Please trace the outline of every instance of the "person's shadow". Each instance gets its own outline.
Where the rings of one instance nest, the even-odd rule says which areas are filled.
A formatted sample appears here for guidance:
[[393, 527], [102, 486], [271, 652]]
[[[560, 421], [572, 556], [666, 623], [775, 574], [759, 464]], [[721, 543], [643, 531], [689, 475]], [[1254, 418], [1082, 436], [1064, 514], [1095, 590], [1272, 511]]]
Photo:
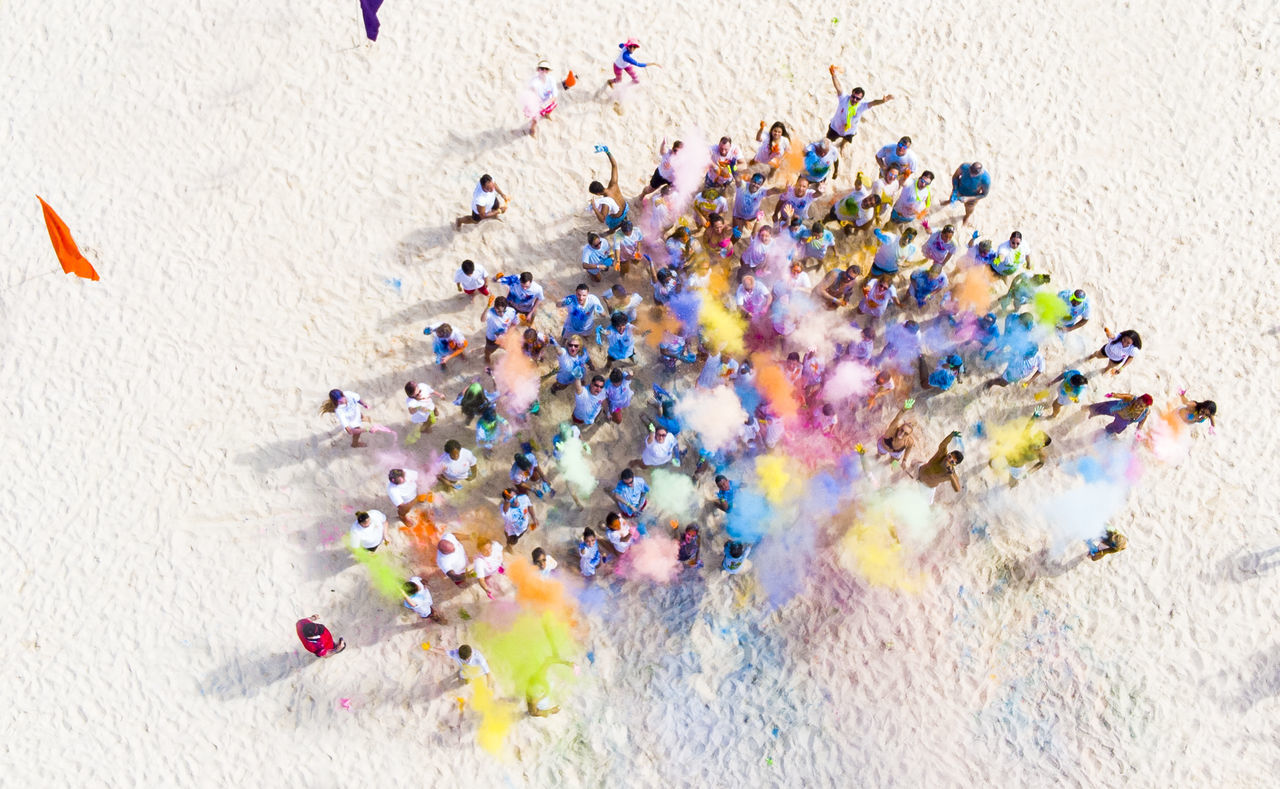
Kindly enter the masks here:
[[223, 700], [254, 697], [261, 691], [298, 673], [317, 661], [314, 656], [295, 650], [262, 656], [257, 658], [234, 658], [230, 662], [208, 674], [200, 684], [201, 694]]

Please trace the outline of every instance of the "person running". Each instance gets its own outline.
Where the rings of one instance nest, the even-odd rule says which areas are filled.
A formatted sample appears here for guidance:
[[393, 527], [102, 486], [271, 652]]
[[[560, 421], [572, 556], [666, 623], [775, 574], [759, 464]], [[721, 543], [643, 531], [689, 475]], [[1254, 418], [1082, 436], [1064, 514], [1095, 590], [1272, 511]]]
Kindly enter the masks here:
[[408, 411], [411, 423], [416, 426], [419, 433], [428, 432], [438, 419], [439, 411], [434, 398], [441, 398], [445, 396], [433, 388], [414, 381], [410, 381], [405, 384], [404, 390], [406, 395], [405, 404]]
[[955, 492], [961, 492], [962, 488], [956, 470], [957, 466], [963, 461], [964, 456], [961, 451], [949, 449], [950, 443], [955, 439], [960, 437], [959, 431], [953, 431], [940, 443], [937, 450], [930, 460], [917, 467], [916, 476], [919, 481], [933, 489], [945, 483], [949, 483]]
[[629, 38], [617, 46], [621, 51], [613, 64], [613, 78], [606, 82], [606, 87], [611, 88], [620, 81], [624, 72], [630, 77], [632, 84], [639, 84], [636, 68], [661, 67], [657, 62], [644, 63], [637, 61], [634, 57], [635, 52], [640, 48], [639, 42], [634, 38]]
[[770, 126], [766, 137], [766, 122], [761, 119], [755, 139], [760, 145], [752, 161], [753, 163], [766, 165], [769, 169], [770, 176], [776, 173], [790, 149], [791, 143], [786, 126], [781, 122], [776, 122]]
[[307, 651], [319, 658], [328, 658], [341, 652], [346, 648], [345, 639], [340, 638], [335, 642], [332, 634], [327, 627], [318, 622], [318, 614], [296, 621], [295, 629], [298, 637]]
[[483, 174], [473, 192], [471, 203], [471, 211], [469, 215], [457, 217], [454, 223], [455, 231], [459, 230], [463, 224], [477, 224], [487, 219], [496, 219], [506, 212], [511, 201], [508, 195], [504, 193], [490, 174]]
[[618, 170], [615, 158], [606, 146], [600, 146], [601, 151], [607, 156], [610, 167], [610, 174], [608, 186], [593, 180], [587, 189], [592, 196], [591, 208], [595, 217], [605, 225], [610, 233], [616, 231], [627, 217], [629, 207], [618, 185]]
[[1104, 371], [1114, 375], [1118, 373], [1133, 361], [1142, 348], [1142, 341], [1138, 332], [1131, 330], [1122, 331], [1118, 334], [1113, 334], [1110, 328], [1104, 326], [1104, 331], [1108, 339], [1106, 343], [1096, 352], [1087, 358], [1091, 359], [1107, 359], [1107, 364]]
[[651, 177], [648, 186], [638, 195], [637, 202], [643, 202], [648, 195], [666, 187], [672, 187], [676, 178], [675, 159], [683, 147], [683, 142], [676, 139], [668, 149], [665, 136], [659, 147], [659, 161]]
[[1052, 380], [1050, 384], [1059, 383], [1055, 394], [1049, 419], [1056, 418], [1064, 406], [1078, 402], [1088, 383], [1088, 378], [1077, 369], [1068, 369]]
[[1125, 393], [1108, 393], [1104, 395], [1111, 400], [1089, 405], [1089, 414], [1091, 418], [1100, 415], [1113, 417], [1113, 421], [1105, 428], [1107, 433], [1114, 435], [1122, 433], [1131, 425], [1137, 425], [1139, 431], [1149, 414], [1154, 399], [1148, 394], [1136, 395]]
[[984, 388], [990, 388], [994, 386], [1006, 387], [1015, 383], [1020, 383], [1025, 387], [1029, 385], [1043, 373], [1045, 364], [1044, 357], [1038, 345], [1033, 342], [1029, 342], [1023, 347], [1018, 349], [1009, 360], [1005, 370], [1001, 376], [994, 377], [985, 383]]
[[387, 433], [395, 437], [396, 433], [392, 429], [370, 421], [361, 409], [367, 409], [368, 405], [362, 401], [358, 393], [337, 389], [329, 390], [327, 399], [320, 409], [320, 413], [333, 413], [346, 433], [352, 436], [351, 446], [357, 448], [367, 446], [361, 441], [361, 437], [366, 430], [375, 433]]
[[457, 290], [474, 299], [475, 294], [479, 293], [487, 297], [490, 295], [487, 285], [487, 274], [483, 268], [477, 266], [470, 258], [461, 262], [459, 269], [454, 276], [455, 283]]
[[571, 71], [569, 78], [563, 81], [558, 80], [551, 75], [551, 65], [548, 60], [542, 59], [537, 63], [535, 76], [530, 80], [528, 88], [534, 101], [525, 111], [530, 120], [529, 135], [536, 137], [536, 130], [539, 119], [550, 119], [552, 113], [557, 107], [557, 93], [560, 88], [567, 90], [574, 84]]
[[517, 312], [526, 324], [532, 324], [534, 312], [544, 298], [544, 291], [541, 285], [535, 282], [533, 274], [527, 271], [517, 275], [498, 275], [495, 281], [508, 287], [507, 299], [509, 306]]
[[985, 170], [980, 162], [962, 163], [952, 175], [952, 191], [948, 203], [963, 202], [965, 214], [962, 219], [962, 225], [968, 224], [978, 202], [985, 198], [990, 193], [991, 179], [990, 173]]

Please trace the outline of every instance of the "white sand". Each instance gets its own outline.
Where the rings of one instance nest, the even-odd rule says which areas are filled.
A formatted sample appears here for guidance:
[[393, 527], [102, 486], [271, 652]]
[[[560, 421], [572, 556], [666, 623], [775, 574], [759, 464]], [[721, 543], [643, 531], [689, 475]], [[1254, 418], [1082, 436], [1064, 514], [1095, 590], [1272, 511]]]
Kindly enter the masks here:
[[[380, 42], [364, 46], [356, 2], [49, 3], [0, 6], [5, 114], [0, 202], [6, 250], [0, 385], [8, 410], [0, 503], [10, 522], [0, 565], [7, 580], [4, 767], [5, 785], [405, 785], [453, 778], [459, 786], [711, 785], [876, 786], [1009, 785], [1264, 786], [1274, 780], [1280, 648], [1273, 630], [1279, 541], [1273, 464], [1278, 350], [1276, 163], [1280, 156], [1276, 14], [1272, 3], [999, 3], [992, 0], [833, 9], [818, 3], [772, 3], [750, 18], [722, 0], [691, 14], [665, 2], [483, 5], [387, 2]], [[994, 195], [978, 209], [977, 226], [998, 238], [1019, 227], [1062, 285], [1088, 287], [1099, 319], [1082, 333], [1096, 347], [1102, 325], [1140, 328], [1148, 350], [1116, 385], [1169, 397], [1184, 386], [1221, 404], [1221, 429], [1198, 437], [1185, 463], [1150, 466], [1119, 521], [1133, 542], [1125, 553], [1054, 576], [1025, 577], [1046, 538], [1008, 519], [991, 521], [990, 540], [938, 546], [934, 581], [919, 595], [872, 588], [824, 563], [820, 585], [766, 617], [737, 605], [733, 586], [714, 568], [670, 587], [627, 586], [609, 619], [592, 619], [594, 660], [561, 716], [518, 724], [502, 762], [480, 751], [443, 681], [449, 670], [418, 643], [456, 644], [458, 605], [477, 610], [474, 589], [443, 605], [449, 628], [410, 632], [331, 539], [354, 507], [385, 506], [385, 436], [354, 452], [314, 407], [332, 385], [363, 393], [376, 419], [405, 429], [400, 388], [410, 376], [440, 385], [421, 326], [450, 316], [475, 339], [479, 306], [467, 307], [447, 279], [463, 256], [506, 271], [534, 268], [556, 294], [575, 280], [587, 180], [606, 174], [592, 144], [614, 148], [629, 197], [653, 169], [656, 141], [685, 127], [747, 140], [759, 119], [785, 119], [800, 140], [820, 134], [834, 106], [825, 66], [842, 63], [847, 81], [899, 99], [871, 113], [845, 159], [868, 167], [873, 149], [908, 132], [927, 165], [943, 174], [976, 155], [995, 173]], [[576, 69], [582, 81], [535, 142], [520, 135], [515, 97], [540, 54]], [[643, 56], [663, 63], [617, 115], [595, 92], [622, 37], [639, 36]], [[62, 277], [40, 220], [37, 192], [58, 210], [103, 277], [98, 284]], [[516, 199], [507, 222], [453, 233], [448, 226], [486, 170]], [[353, 648], [323, 663], [301, 653], [291, 626], [318, 612]], [[1026, 506], [1069, 484], [1054, 468], [1014, 492]], [[541, 539], [563, 542], [586, 521], [563, 510]], [[621, 462], [635, 447], [631, 425], [621, 449], [597, 439], [598, 458]], [[942, 403], [930, 411], [930, 436], [961, 418]], [[976, 414], [1011, 408], [1013, 392], [983, 395]], [[970, 502], [989, 484], [973, 465]], [[463, 435], [451, 413], [437, 436]], [[484, 473], [506, 475], [501, 453]]]

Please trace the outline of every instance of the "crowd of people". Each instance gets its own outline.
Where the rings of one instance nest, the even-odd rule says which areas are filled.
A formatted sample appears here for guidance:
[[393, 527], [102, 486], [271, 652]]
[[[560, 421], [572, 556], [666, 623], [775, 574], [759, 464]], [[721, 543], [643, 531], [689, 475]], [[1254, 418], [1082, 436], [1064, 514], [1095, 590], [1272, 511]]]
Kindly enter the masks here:
[[[963, 451], [961, 431], [923, 418], [935, 398], [1008, 386], [1025, 410], [1022, 438], [989, 461], [993, 471], [1013, 486], [1050, 460], [1051, 433], [1066, 409], [1109, 418], [1106, 434], [1141, 431], [1157, 405], [1153, 394], [1107, 391], [1141, 356], [1144, 341], [1138, 330], [1103, 327], [1096, 352], [1061, 369], [1049, 368], [1044, 350], [1074, 333], [1093, 333], [1102, 321], [1084, 288], [1052, 282], [1044, 257], [1016, 230], [991, 236], [967, 229], [999, 181], [977, 160], [937, 169], [951, 180], [944, 193], [912, 137], [898, 134], [861, 162], [851, 146], [864, 119], [895, 96], [872, 99], [830, 67], [834, 112], [825, 128], [806, 143], [783, 122], [761, 122], [746, 154], [728, 134], [706, 147], [663, 139], [648, 184], [628, 199], [613, 151], [598, 145], [610, 177], [585, 185], [593, 227], [583, 232], [580, 283], [558, 294], [528, 271], [510, 274], [509, 261], [494, 261], [495, 275], [472, 259], [462, 260], [453, 279], [461, 298], [484, 300], [476, 326], [433, 323], [426, 328], [438, 370], [467, 369], [463, 389], [453, 398], [416, 379], [404, 384], [406, 417], [413, 435], [426, 437], [440, 419], [475, 424], [474, 447], [449, 439], [431, 470], [387, 469], [387, 500], [406, 530], [430, 523], [436, 566], [403, 580], [403, 606], [422, 619], [443, 622], [429, 592], [432, 577], [460, 587], [474, 583], [492, 600], [509, 554], [522, 551], [544, 577], [572, 572], [594, 579], [660, 528], [685, 572], [697, 572], [708, 560], [727, 574], [749, 573], [756, 542], [723, 533], [714, 519], [730, 516], [745, 485], [741, 462], [795, 442], [821, 442], [841, 454], [862, 454], [942, 496], [963, 496], [972, 461]], [[541, 508], [566, 489], [581, 506], [578, 490], [563, 478], [562, 450], [588, 442], [609, 424], [636, 426], [642, 436], [622, 466], [609, 470], [601, 493], [611, 507], [601, 523], [575, 524], [573, 543], [533, 542]], [[505, 482], [492, 488], [494, 532], [466, 541], [434, 515], [434, 502], [476, 482], [482, 463], [505, 468]], [[658, 470], [687, 474], [706, 491], [712, 521], [672, 523], [649, 512], [650, 480]], [[729, 445], [708, 446], [680, 410], [682, 397], [725, 387], [747, 415]], [[360, 393], [334, 388], [324, 405], [359, 448], [366, 434], [397, 432], [369, 420]], [[494, 368], [507, 354], [521, 354], [543, 382], [536, 397], [514, 409]], [[530, 132], [551, 116], [572, 79], [556, 80], [544, 60], [531, 84]], [[512, 200], [487, 173], [455, 227], [502, 218]], [[352, 550], [375, 552], [389, 543], [387, 516], [373, 508], [357, 512], [349, 531]], [[312, 618], [298, 622], [298, 635], [317, 656], [336, 654], [345, 646]], [[638, 41], [623, 42], [606, 90], [656, 64], [637, 61]], [[1215, 421], [1217, 404], [1181, 393], [1175, 417], [1186, 425]], [[464, 676], [488, 676], [490, 666], [472, 645], [448, 652]], [[1094, 559], [1126, 548], [1128, 538], [1111, 526], [1085, 547]], [[840, 369], [859, 371], [853, 384], [832, 385]], [[561, 424], [547, 417], [560, 399], [569, 415]], [[550, 704], [530, 699], [531, 714], [549, 714]], [[468, 355], [483, 334], [483, 356]]]

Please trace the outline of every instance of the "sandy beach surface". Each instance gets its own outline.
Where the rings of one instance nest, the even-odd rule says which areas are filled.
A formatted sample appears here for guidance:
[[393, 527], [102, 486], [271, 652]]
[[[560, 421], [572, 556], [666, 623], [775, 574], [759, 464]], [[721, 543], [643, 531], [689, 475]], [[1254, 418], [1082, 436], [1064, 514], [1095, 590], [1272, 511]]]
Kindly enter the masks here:
[[[1280, 763], [1275, 722], [1280, 703], [1280, 536], [1274, 468], [1280, 339], [1279, 210], [1273, 193], [1280, 171], [1280, 24], [1271, 2], [958, 2], [846, 4], [625, 3], [385, 3], [379, 41], [366, 43], [356, 2], [164, 3], [56, 0], [2, 4], [0, 218], [7, 249], [0, 281], [0, 397], [7, 405], [0, 500], [8, 525], [0, 556], [6, 582], [3, 783], [14, 786], [331, 786], [449, 781], [458, 786], [1271, 786]], [[753, 579], [719, 572], [720, 531], [709, 522], [708, 565], [667, 585], [603, 578], [584, 601], [580, 673], [554, 718], [518, 720], [497, 756], [476, 745], [477, 718], [436, 647], [454, 647], [489, 604], [478, 589], [431, 586], [450, 624], [422, 626], [378, 596], [342, 544], [353, 510], [388, 506], [386, 469], [422, 465], [446, 438], [471, 439], [451, 405], [432, 434], [410, 447], [374, 435], [357, 451], [317, 406], [333, 386], [361, 393], [374, 420], [408, 433], [402, 385], [413, 378], [452, 394], [482, 367], [478, 353], [445, 375], [433, 369], [425, 324], [448, 319], [480, 347], [481, 306], [454, 292], [451, 275], [464, 257], [495, 271], [533, 270], [556, 298], [579, 280], [589, 180], [609, 175], [595, 144], [614, 150], [628, 198], [648, 181], [662, 137], [749, 142], [760, 120], [784, 120], [801, 143], [821, 136], [835, 104], [826, 66], [834, 62], [872, 97], [898, 97], [869, 114], [844, 155], [841, 189], [880, 146], [908, 133], [925, 164], [945, 179], [959, 162], [981, 158], [996, 180], [973, 225], [998, 241], [1019, 228], [1057, 285], [1088, 289], [1096, 316], [1088, 327], [1047, 349], [1050, 374], [1102, 343], [1102, 325], [1142, 331], [1143, 358], [1095, 391], [1150, 392], [1165, 403], [1182, 390], [1220, 404], [1216, 435], [1199, 426], [1179, 453], [1138, 452], [1139, 476], [1114, 520], [1131, 545], [1103, 562], [1079, 561], [1083, 545], [1051, 562], [1052, 536], [1033, 514], [1074, 483], [1057, 459], [1016, 489], [1001, 486], [974, 441], [964, 496], [939, 496], [940, 536], [920, 558], [916, 591], [875, 586], [840, 562], [832, 524], [794, 568], [799, 592], [776, 606]], [[927, 403], [926, 440], [1028, 411], [1027, 392], [976, 391]], [[536, 139], [525, 136], [518, 98], [540, 56], [580, 77]], [[572, 575], [573, 537], [609, 510], [600, 491], [579, 512], [565, 496], [538, 505], [545, 524], [536, 536]], [[89, 283], [59, 272], [35, 195], [56, 208], [102, 277]], [[447, 512], [492, 518], [511, 449], [501, 447]], [[479, 175], [491, 172], [514, 201], [504, 221], [453, 231]], [[633, 419], [594, 434], [592, 460], [605, 483], [637, 452], [643, 427]], [[614, 96], [601, 90], [618, 42], [633, 35], [662, 67]], [[318, 662], [300, 649], [292, 623], [313, 612], [350, 644], [345, 654]], [[1052, 428], [1062, 457], [1084, 451], [1099, 429], [1075, 411]], [[544, 438], [567, 413], [569, 398], [545, 395]]]

